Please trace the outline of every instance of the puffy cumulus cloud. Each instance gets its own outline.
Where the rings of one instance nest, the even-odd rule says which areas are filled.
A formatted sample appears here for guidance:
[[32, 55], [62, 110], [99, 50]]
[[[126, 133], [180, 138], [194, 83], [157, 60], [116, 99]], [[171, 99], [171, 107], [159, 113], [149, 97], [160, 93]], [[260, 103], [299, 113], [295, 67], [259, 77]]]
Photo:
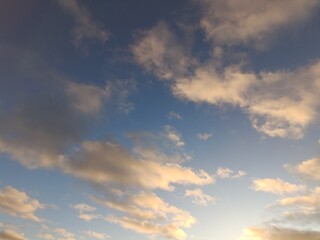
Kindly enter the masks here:
[[109, 235], [105, 233], [101, 233], [93, 231], [89, 230], [91, 231], [87, 231], [85, 232], [87, 236], [97, 239], [102, 240], [110, 238], [110, 236]]
[[194, 199], [191, 201], [197, 205], [207, 206], [209, 204], [207, 203], [214, 202], [216, 200], [215, 198], [202, 192], [202, 190], [198, 188], [196, 189], [190, 190], [186, 190], [185, 195], [186, 197], [190, 197]]
[[252, 73], [244, 73], [236, 66], [232, 66], [228, 67], [221, 72], [217, 70], [215, 66], [211, 65], [205, 65], [196, 69], [194, 75], [189, 76], [177, 79], [172, 88], [173, 90], [173, 94], [179, 98], [201, 103], [217, 104], [226, 103], [234, 105], [246, 106], [246, 100], [245, 95], [251, 85], [256, 79], [255, 75]]
[[79, 214], [79, 218], [86, 221], [90, 221], [94, 219], [96, 219], [100, 217], [98, 214], [94, 213], [96, 210], [96, 208], [92, 206], [82, 203], [80, 204], [71, 205], [71, 207], [72, 207], [77, 210]]
[[320, 159], [319, 157], [316, 157], [309, 159], [301, 162], [301, 163], [295, 165], [293, 164], [287, 164], [286, 163], [285, 168], [292, 172], [297, 174], [305, 178], [312, 180], [319, 181], [320, 179]]
[[40, 209], [42, 209], [45, 207], [39, 201], [30, 197], [24, 192], [18, 190], [10, 186], [8, 186], [0, 190], [0, 211], [1, 211], [10, 215], [22, 218], [24, 219], [28, 219], [37, 222], [41, 222], [41, 219], [35, 215], [35, 212]]
[[127, 194], [120, 199], [114, 199], [111, 201], [106, 201], [96, 198], [97, 201], [110, 208], [126, 213], [126, 216], [109, 216], [106, 220], [120, 225], [125, 228], [130, 229], [134, 231], [152, 236], [158, 235], [175, 239], [184, 239], [186, 235], [182, 228], [188, 228], [196, 222], [195, 218], [193, 217], [187, 212], [174, 206], [168, 204], [154, 193], [148, 192], [140, 192], [136, 194]]
[[90, 84], [78, 83], [72, 81], [47, 65], [45, 61], [39, 56], [31, 52], [21, 51], [12, 47], [0, 45], [0, 65], [3, 70], [1, 73], [1, 79], [0, 100], [1, 104], [0, 119], [1, 123], [0, 130], [0, 153], [5, 153], [29, 168], [44, 167], [50, 168], [58, 165], [65, 151], [72, 145], [77, 143], [87, 132], [89, 124], [93, 124], [93, 119], [103, 106], [103, 102], [108, 98], [109, 94], [108, 89]]
[[176, 131], [174, 127], [167, 125], [165, 126], [164, 127], [164, 132], [165, 136], [167, 139], [178, 147], [183, 147], [185, 144], [180, 134]]
[[246, 172], [241, 170], [240, 170], [236, 173], [232, 170], [228, 168], [219, 167], [216, 172], [217, 177], [224, 179], [233, 179], [240, 178], [246, 175]]
[[121, 146], [108, 142], [96, 142], [88, 141], [83, 143], [81, 149], [69, 157], [63, 164], [63, 171], [70, 174], [87, 180], [96, 184], [103, 185], [108, 183], [118, 185], [130, 187], [141, 187], [147, 189], [157, 189], [173, 190], [174, 188], [173, 184], [189, 184], [202, 185], [212, 183], [213, 179], [209, 174], [202, 170], [197, 173], [190, 168], [183, 167], [177, 164], [166, 164], [148, 160], [139, 160], [135, 159], [125, 150]]
[[5, 230], [0, 232], [0, 238], [4, 240], [28, 240], [28, 239], [23, 233], [19, 233], [13, 230], [9, 229], [10, 230]]
[[67, 231], [66, 229], [62, 228], [57, 228], [55, 229], [54, 230], [54, 231], [57, 235], [56, 239], [61, 240], [76, 240], [76, 238], [75, 234], [72, 233]]
[[295, 69], [286, 71], [266, 72], [255, 73], [243, 71], [240, 66], [229, 66], [219, 71], [215, 65], [208, 65], [197, 68], [194, 74], [187, 77], [177, 79], [172, 86], [173, 93], [176, 97], [199, 103], [206, 103], [214, 105], [228, 104], [240, 107], [244, 112], [248, 114], [254, 128], [258, 131], [270, 137], [280, 137], [299, 138], [303, 137], [305, 128], [314, 121], [319, 113], [319, 98], [320, 61], [316, 61], [308, 65]]
[[244, 236], [240, 239], [243, 240], [307, 240], [305, 239], [312, 240], [316, 240], [320, 239], [320, 232], [316, 231], [306, 230], [300, 230], [288, 228], [281, 228], [275, 227], [269, 226], [271, 227], [256, 227], [248, 228], [244, 230]]
[[189, 67], [195, 63], [189, 52], [184, 46], [184, 44], [181, 44], [182, 39], [178, 39], [178, 38], [171, 30], [168, 25], [163, 22], [160, 22], [152, 28], [144, 32], [140, 33], [135, 42], [132, 46], [132, 51], [135, 61], [142, 66], [149, 72], [156, 74], [159, 78], [164, 79], [172, 79], [187, 72]]
[[199, 4], [201, 11], [201, 26], [204, 30], [207, 38], [212, 40], [216, 43], [221, 44], [244, 44], [253, 43], [259, 47], [264, 46], [276, 30], [279, 30], [288, 25], [292, 25], [300, 21], [303, 21], [313, 13], [315, 8], [319, 6], [319, 2], [315, 0], [299, 1], [301, 0], [285, 0], [281, 1], [273, 0], [264, 0], [260, 1], [250, 0], [239, 1], [235, 0], [218, 0], [216, 1], [204, 0], [195, 1]]
[[99, 41], [103, 43], [107, 41], [110, 35], [110, 33], [104, 29], [101, 23], [95, 22], [92, 18], [90, 13], [87, 8], [81, 5], [78, 0], [57, 0], [57, 3], [67, 12], [73, 17], [75, 24], [73, 31], [73, 40], [74, 44], [78, 47], [82, 45], [85, 40], [95, 40]]
[[292, 193], [302, 191], [306, 189], [306, 187], [302, 185], [297, 185], [286, 182], [281, 179], [278, 178], [274, 179], [268, 178], [264, 178], [266, 179], [257, 179], [253, 180], [252, 190], [259, 191], [267, 192], [275, 194], [279, 194]]
[[208, 139], [212, 137], [212, 133], [198, 133], [197, 136], [197, 138], [203, 141], [207, 141]]

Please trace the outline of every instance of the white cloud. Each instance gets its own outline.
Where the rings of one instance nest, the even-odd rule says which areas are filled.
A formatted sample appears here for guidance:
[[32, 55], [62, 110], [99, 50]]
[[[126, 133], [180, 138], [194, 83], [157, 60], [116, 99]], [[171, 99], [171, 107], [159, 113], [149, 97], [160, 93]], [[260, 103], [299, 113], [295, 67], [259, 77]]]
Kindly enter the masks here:
[[193, 201], [191, 201], [197, 205], [207, 206], [209, 202], [215, 202], [216, 199], [213, 197], [209, 195], [203, 193], [201, 189], [197, 188], [197, 189], [190, 190], [186, 190], [185, 195], [186, 197], [190, 197], [193, 198]]
[[94, 213], [96, 210], [96, 208], [86, 204], [83, 203], [79, 204], [71, 205], [73, 208], [77, 210], [79, 214], [79, 218], [86, 221], [90, 221], [94, 219], [96, 219], [100, 217], [98, 214]]
[[258, 131], [270, 137], [274, 137], [303, 138], [304, 130], [317, 118], [320, 102], [320, 98], [318, 93], [320, 89], [319, 81], [320, 77], [320, 62], [316, 61], [308, 65], [289, 71], [261, 72], [257, 74], [243, 71], [240, 66], [230, 66], [220, 70], [214, 65], [208, 65], [197, 68], [194, 74], [183, 78], [179, 78], [173, 83], [172, 88], [173, 93], [176, 97], [199, 103], [207, 103], [219, 106], [223, 104], [227, 104], [240, 107], [244, 112], [248, 114], [254, 128]]
[[62, 228], [57, 228], [53, 230], [59, 235], [57, 239], [60, 240], [76, 240], [75, 236], [76, 235], [72, 233], [67, 231], [66, 229]]
[[172, 111], [170, 111], [167, 116], [168, 116], [169, 119], [175, 119], [179, 120], [183, 119], [181, 115], [179, 113]]
[[28, 238], [26, 238], [24, 234], [16, 232], [16, 231], [9, 229], [11, 230], [5, 230], [0, 232], [0, 238], [3, 240], [28, 240]]
[[167, 125], [165, 126], [164, 127], [164, 134], [167, 139], [171, 142], [173, 143], [178, 147], [183, 147], [185, 144], [180, 134], [176, 131], [174, 127]]
[[219, 178], [226, 179], [235, 179], [240, 178], [246, 175], [246, 172], [241, 170], [240, 170], [236, 173], [232, 170], [228, 168], [219, 167], [216, 172], [216, 174]]
[[285, 168], [292, 172], [297, 174], [305, 178], [312, 180], [319, 181], [320, 179], [320, 159], [319, 157], [316, 157], [309, 159], [301, 162], [301, 163], [295, 165], [293, 164], [287, 164], [286, 163]]
[[200, 5], [202, 14], [201, 19], [201, 26], [204, 30], [207, 37], [217, 44], [250, 44], [254, 43], [258, 47], [263, 47], [273, 35], [277, 31], [288, 25], [293, 25], [304, 20], [315, 12], [315, 7], [319, 6], [319, 1], [315, 0], [299, 1], [301, 0], [285, 0], [281, 1], [275, 0], [262, 0], [258, 1], [252, 0], [245, 0], [241, 1], [233, 0], [218, 0], [214, 1], [206, 0], [200, 0], [196, 2]]
[[283, 180], [278, 178], [274, 179], [268, 178], [264, 178], [266, 179], [257, 179], [253, 180], [252, 190], [259, 191], [267, 192], [275, 194], [279, 194], [292, 193], [302, 191], [306, 189], [306, 187], [302, 185], [298, 185], [289, 183], [284, 181]]
[[86, 231], [85, 233], [90, 237], [97, 239], [102, 240], [110, 238], [110, 236], [104, 233], [101, 233], [93, 231]]
[[37, 222], [41, 222], [41, 219], [35, 215], [35, 212], [40, 209], [43, 209], [44, 207], [39, 201], [30, 197], [24, 192], [18, 190], [10, 186], [8, 186], [0, 190], [0, 211], [1, 211], [10, 215], [18, 217], [25, 219], [28, 219]]
[[197, 138], [203, 141], [207, 141], [208, 139], [212, 137], [212, 133], [198, 133], [197, 136]]
[[103, 43], [108, 40], [110, 34], [103, 28], [102, 24], [94, 21], [91, 16], [87, 8], [86, 8], [79, 3], [78, 0], [57, 0], [58, 4], [65, 10], [73, 17], [75, 22], [75, 26], [73, 30], [73, 41], [76, 46], [82, 45], [84, 40], [97, 40]]

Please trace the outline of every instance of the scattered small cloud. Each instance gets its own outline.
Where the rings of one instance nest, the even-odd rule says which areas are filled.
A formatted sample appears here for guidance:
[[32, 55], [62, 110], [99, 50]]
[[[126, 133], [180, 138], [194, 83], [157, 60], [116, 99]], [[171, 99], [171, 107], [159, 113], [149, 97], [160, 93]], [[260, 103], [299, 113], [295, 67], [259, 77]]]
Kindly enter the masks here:
[[289, 183], [284, 181], [283, 180], [278, 178], [274, 179], [270, 178], [267, 178], [263, 179], [257, 179], [253, 180], [252, 190], [259, 191], [267, 192], [275, 194], [281, 194], [298, 192], [303, 191], [307, 188], [306, 187], [302, 185], [298, 185]]
[[182, 120], [183, 118], [179, 113], [172, 111], [170, 111], [167, 116], [170, 120], [171, 119]]
[[184, 147], [185, 144], [180, 134], [176, 131], [174, 127], [167, 125], [165, 126], [164, 127], [164, 134], [167, 139], [173, 143], [179, 148]]
[[87, 236], [97, 239], [102, 240], [110, 238], [110, 236], [108, 234], [104, 233], [97, 232], [89, 230], [90, 231], [87, 231], [85, 232]]
[[76, 240], [76, 238], [75, 234], [72, 233], [67, 231], [66, 229], [62, 228], [58, 228], [54, 229], [54, 232], [58, 234], [59, 236], [58, 240], [59, 239], [60, 239], [63, 238], [61, 239], [72, 240]]
[[198, 133], [197, 136], [197, 138], [203, 141], [207, 141], [208, 139], [212, 137], [212, 133]]
[[228, 168], [220, 167], [219, 167], [216, 172], [217, 177], [224, 179], [235, 179], [240, 178], [244, 176], [246, 176], [246, 172], [241, 170], [240, 170], [237, 172], [236, 173], [232, 170]]
[[194, 199], [191, 201], [197, 205], [206, 206], [211, 202], [215, 202], [216, 200], [215, 198], [209, 195], [203, 193], [201, 189], [197, 188], [197, 189], [190, 190], [186, 190], [185, 195], [185, 197], [190, 197]]
[[98, 214], [94, 213], [96, 210], [96, 208], [91, 206], [84, 203], [79, 204], [71, 205], [71, 207], [72, 207], [78, 211], [79, 217], [81, 219], [86, 221], [90, 221], [94, 219], [96, 219], [100, 217]]

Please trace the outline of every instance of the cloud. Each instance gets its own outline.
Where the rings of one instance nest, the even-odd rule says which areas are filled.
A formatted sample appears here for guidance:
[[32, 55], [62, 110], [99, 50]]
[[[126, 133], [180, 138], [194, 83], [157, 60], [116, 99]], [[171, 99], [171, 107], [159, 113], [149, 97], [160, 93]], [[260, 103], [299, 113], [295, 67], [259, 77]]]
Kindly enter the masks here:
[[37, 235], [38, 238], [46, 240], [53, 240], [56, 238], [51, 234], [45, 233], [41, 233]]
[[319, 60], [307, 65], [296, 69], [284, 71], [254, 73], [242, 70], [241, 66], [229, 66], [219, 70], [215, 65], [205, 65], [196, 69], [194, 74], [183, 78], [179, 78], [173, 83], [172, 88], [173, 93], [176, 97], [198, 103], [206, 103], [219, 106], [226, 104], [239, 107], [248, 114], [254, 128], [265, 135], [272, 137], [285, 137], [297, 139], [303, 137], [305, 128], [312, 123], [318, 115], [320, 98], [318, 92], [320, 89], [319, 78], [320, 80]]
[[67, 12], [74, 18], [75, 26], [73, 30], [73, 41], [76, 46], [79, 47], [82, 45], [85, 40], [95, 40], [99, 41], [103, 43], [107, 41], [110, 37], [110, 33], [103, 28], [102, 24], [94, 21], [91, 16], [87, 8], [86, 8], [79, 3], [78, 0], [57, 0], [57, 3]]
[[268, 227], [251, 227], [253, 228], [248, 228], [244, 230], [244, 236], [240, 239], [243, 240], [306, 240], [304, 239], [312, 240], [316, 240], [320, 238], [320, 232], [316, 231], [306, 230], [300, 230], [288, 228]]
[[58, 238], [56, 239], [61, 240], [76, 240], [75, 236], [76, 235], [72, 233], [67, 231], [66, 229], [62, 228], [57, 228], [53, 230], [56, 231], [54, 232], [58, 234]]
[[180, 146], [184, 143], [179, 133], [177, 133], [175, 129], [169, 126], [163, 128], [160, 132], [132, 132], [127, 134], [128, 138], [132, 141], [133, 145], [132, 151], [136, 158], [143, 160], [159, 162], [164, 163], [176, 163], [180, 164], [184, 162], [192, 159], [192, 157], [184, 151], [184, 149]]
[[0, 45], [0, 65], [3, 70], [1, 73], [1, 80], [2, 86], [0, 90], [0, 98], [1, 106], [0, 119], [1, 123], [0, 130], [0, 153], [5, 153], [25, 166], [32, 168], [42, 167], [51, 168], [56, 167], [67, 149], [78, 143], [88, 132], [89, 125], [94, 124], [97, 114], [102, 108], [109, 95], [108, 89], [91, 84], [77, 83], [72, 81], [47, 65], [46, 61], [38, 55], [27, 51], [23, 51], [7, 46]]
[[282, 1], [272, 0], [263, 0], [259, 1], [251, 0], [240, 1], [234, 0], [219, 0], [215, 1], [205, 0], [200, 0], [196, 2], [199, 4], [201, 11], [201, 20], [200, 24], [205, 32], [207, 38], [211, 40], [216, 44], [226, 45], [233, 44], [254, 44], [259, 47], [263, 47], [274, 34], [276, 32], [286, 26], [292, 25], [305, 20], [315, 12], [314, 9], [319, 6], [319, 2], [316, 0], [303, 1], [297, 0], [286, 0]]
[[194, 64], [194, 59], [190, 55], [189, 50], [180, 42], [184, 39], [179, 39], [171, 30], [168, 25], [163, 22], [162, 21], [149, 30], [140, 33], [131, 48], [134, 58], [135, 62], [139, 64], [144, 67], [147, 71], [153, 73], [162, 79], [172, 79], [178, 76], [187, 72], [190, 65]]
[[26, 238], [24, 234], [16, 232], [12, 230], [5, 230], [0, 232], [0, 238], [4, 240], [26, 240], [29, 238]]
[[234, 173], [234, 171], [228, 168], [219, 167], [216, 172], [216, 174], [219, 178], [226, 179], [233, 179], [240, 178], [246, 175], [246, 172], [244, 171], [239, 170], [237, 173]]
[[135, 159], [124, 149], [120, 146], [110, 142], [98, 142], [88, 141], [83, 143], [81, 149], [68, 158], [63, 165], [63, 171], [72, 175], [89, 181], [96, 184], [103, 185], [108, 183], [120, 186], [133, 187], [137, 187], [147, 189], [156, 189], [173, 190], [174, 188], [173, 184], [180, 184], [187, 185], [191, 184], [200, 185], [209, 184], [213, 182], [212, 178], [209, 174], [202, 170], [198, 173], [195, 172], [190, 168], [183, 167], [177, 164], [166, 164], [152, 161]]
[[207, 65], [209, 66], [202, 66], [196, 69], [194, 75], [177, 79], [172, 88], [174, 95], [179, 98], [201, 103], [202, 102], [213, 104], [227, 103], [233, 105], [245, 106], [246, 102], [245, 95], [251, 85], [256, 80], [254, 73], [244, 73], [240, 71], [239, 67], [234, 66], [225, 68], [222, 74], [216, 70], [214, 66]]
[[81, 204], [71, 205], [73, 208], [77, 210], [79, 214], [79, 218], [86, 221], [90, 221], [94, 219], [96, 219], [100, 217], [99, 215], [94, 213], [96, 210], [96, 208], [86, 204], [82, 203]]
[[216, 199], [213, 197], [209, 195], [203, 193], [201, 189], [197, 188], [197, 189], [190, 190], [186, 190], [185, 195], [186, 197], [190, 197], [194, 199], [191, 201], [197, 205], [207, 206], [209, 202], [215, 202]]
[[167, 116], [169, 119], [175, 119], [179, 120], [183, 119], [181, 115], [179, 113], [172, 111], [170, 111]]
[[85, 234], [86, 232], [87, 236], [97, 239], [102, 240], [110, 238], [110, 236], [104, 233], [101, 233], [93, 231], [86, 231]]
[[268, 178], [264, 178], [266, 179], [257, 179], [253, 180], [252, 190], [259, 191], [267, 192], [275, 194], [279, 194], [292, 193], [302, 191], [306, 189], [306, 187], [302, 185], [297, 185], [286, 182], [281, 179], [278, 178], [274, 179]]
[[212, 137], [212, 133], [198, 133], [197, 136], [197, 138], [203, 141], [207, 141], [208, 139]]
[[285, 168], [294, 173], [298, 174], [298, 175], [308, 179], [311, 180], [319, 181], [320, 179], [320, 159], [319, 157], [316, 157], [309, 159], [301, 162], [301, 163], [295, 165], [293, 164], [287, 164], [286, 163]]
[[180, 134], [176, 131], [174, 127], [167, 125], [165, 126], [164, 127], [164, 134], [167, 139], [178, 147], [183, 147], [185, 144]]
[[123, 227], [134, 231], [152, 236], [160, 235], [161, 236], [174, 239], [185, 239], [186, 235], [182, 228], [188, 228], [196, 222], [195, 218], [193, 217], [187, 212], [174, 206], [168, 204], [154, 193], [150, 192], [138, 192], [140, 193], [126, 195], [121, 199], [114, 199], [111, 201], [106, 201], [96, 198], [97, 201], [108, 207], [125, 213], [127, 215], [122, 217], [116, 216], [110, 216], [106, 219], [113, 223], [119, 224]]
[[37, 200], [30, 197], [24, 192], [18, 190], [10, 186], [8, 186], [0, 190], [0, 211], [16, 217], [19, 217], [25, 219], [31, 220], [37, 222], [41, 222], [42, 220], [38, 217], [35, 214], [36, 211], [44, 208], [43, 204], [42, 204]]

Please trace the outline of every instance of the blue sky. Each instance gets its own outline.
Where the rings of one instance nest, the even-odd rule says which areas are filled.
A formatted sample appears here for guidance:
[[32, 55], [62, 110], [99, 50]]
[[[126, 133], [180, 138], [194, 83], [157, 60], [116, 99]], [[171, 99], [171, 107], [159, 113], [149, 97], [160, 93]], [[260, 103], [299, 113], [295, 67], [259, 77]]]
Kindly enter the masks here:
[[0, 232], [0, 239], [13, 240], [143, 239], [204, 240], [314, 240], [320, 238], [319, 218], [320, 212], [320, 110], [320, 2], [316, 0], [203, 0], [171, 1], [141, 0], [137, 1], [117, 0], [94, 1], [84, 0], [17, 1], [11, 0], [0, 3]]

